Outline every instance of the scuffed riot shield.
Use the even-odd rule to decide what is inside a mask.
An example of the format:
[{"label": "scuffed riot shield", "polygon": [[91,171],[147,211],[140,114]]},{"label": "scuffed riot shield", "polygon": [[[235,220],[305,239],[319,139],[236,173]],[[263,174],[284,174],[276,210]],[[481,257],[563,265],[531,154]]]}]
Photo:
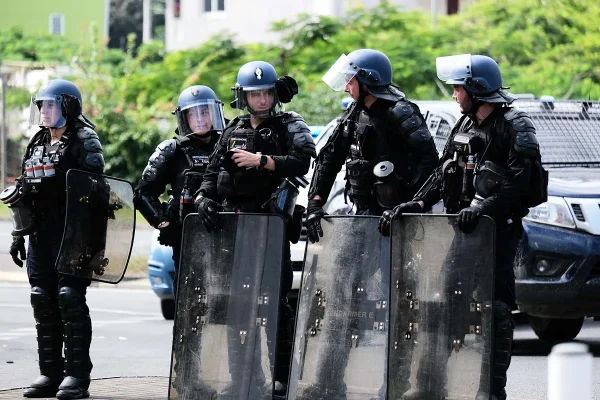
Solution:
[{"label": "scuffed riot shield", "polygon": [[370,399],[379,395],[385,400],[386,385],[385,381],[389,325],[389,281],[390,271],[389,238],[382,237],[377,231],[378,217],[356,216],[324,217],[322,224],[324,235],[318,243],[309,243],[307,248],[296,322],[293,360],[287,399]]},{"label": "scuffed riot shield", "polygon": [[278,215],[222,213],[223,225],[217,231],[207,232],[198,215],[190,213],[185,220],[178,282],[172,364],[168,399],[225,399],[256,400],[272,395],[276,338],[277,333],[282,265],[284,255],[285,221]]},{"label": "scuffed riot shield", "polygon": [[489,399],[490,381],[490,361],[492,333],[492,308],[494,281],[495,245],[495,223],[488,217],[480,218],[477,230],[466,235],[457,228],[455,216],[429,215],[404,216],[392,224],[392,259],[390,325],[389,381],[388,394],[390,399],[476,399]]},{"label": "scuffed riot shield", "polygon": [[121,179],[72,169],[66,173],[66,194],[67,200],[65,226],[60,252],[56,262],[56,268],[59,273],[72,275],[92,280],[116,284],[123,278],[130,257],[135,228],[135,211],[133,201],[133,189],[130,183]]}]

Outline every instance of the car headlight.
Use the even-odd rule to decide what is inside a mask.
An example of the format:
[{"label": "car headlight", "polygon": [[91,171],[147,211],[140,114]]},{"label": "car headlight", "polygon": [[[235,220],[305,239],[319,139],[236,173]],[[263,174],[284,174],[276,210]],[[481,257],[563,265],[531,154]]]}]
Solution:
[{"label": "car headlight", "polygon": [[523,219],[533,222],[573,229],[577,226],[576,225],[567,203],[563,198],[559,197],[549,196],[548,201],[530,209],[529,213]]}]

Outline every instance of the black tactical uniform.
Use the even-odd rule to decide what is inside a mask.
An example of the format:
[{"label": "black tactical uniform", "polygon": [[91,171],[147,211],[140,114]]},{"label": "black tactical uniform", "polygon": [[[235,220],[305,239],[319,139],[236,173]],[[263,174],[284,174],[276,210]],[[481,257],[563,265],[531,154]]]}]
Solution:
[{"label": "black tactical uniform", "polygon": [[[494,309],[494,346],[492,354],[492,395],[499,400],[505,400],[506,373],[510,363],[514,325],[510,312],[515,306],[515,279],[513,270],[517,248],[523,230],[521,220],[528,212],[528,208],[541,204],[547,196],[547,176],[541,165],[541,157],[533,123],[525,112],[509,107],[516,98],[503,89],[500,71],[496,62],[487,56],[465,55],[469,58],[465,64],[463,55],[460,63],[453,63],[453,57],[438,59],[438,76],[448,84],[463,87],[470,99],[471,110],[462,110],[466,115],[461,118],[454,128],[445,147],[439,166],[412,201],[396,207],[394,213],[396,217],[405,212],[421,212],[429,209],[442,198],[448,214],[458,214],[458,227],[468,234],[475,228],[479,216],[488,215],[494,219],[496,226],[495,292]],[[485,103],[493,106],[493,111],[479,124],[475,116],[480,106]],[[488,393],[487,377],[482,375],[481,393]],[[423,210],[418,202],[423,201]]]},{"label": "black tactical uniform", "polygon": [[[161,244],[173,247],[173,258],[176,270],[178,268],[181,246],[182,225],[186,215],[194,211],[193,195],[199,188],[211,154],[224,126],[222,103],[217,97],[213,90],[206,86],[198,85],[186,88],[180,95],[175,113],[178,122],[177,137],[163,141],[151,156],[136,189],[135,204],[147,221],[155,228],[160,230],[159,240]],[[162,203],[159,198],[164,192],[167,185],[171,185],[169,203]],[[205,123],[205,128],[200,132],[194,122]],[[174,280],[174,288],[176,289],[177,279]],[[191,127],[189,121],[193,121]]]},{"label": "black tactical uniform", "polygon": [[[405,99],[401,92],[392,88],[391,92],[395,95],[396,101],[378,98],[368,110],[357,103],[353,103],[342,117],[342,121],[329,141],[323,148],[318,157],[316,171],[313,177],[309,198],[319,195],[323,199],[327,198],[337,174],[346,162],[347,192],[348,196],[356,205],[358,214],[380,215],[385,209],[393,207],[395,201],[407,201],[420,188],[437,164],[438,158],[434,143],[423,118],[417,106]],[[389,183],[378,181],[372,169],[379,163],[389,161],[398,176],[388,184],[395,187],[391,190],[384,189],[378,194],[379,187]],[[384,199],[386,194],[390,194],[390,200]],[[388,166],[379,164],[383,168]]]},{"label": "black tactical uniform", "polygon": [[[278,78],[274,66],[262,61],[253,61],[242,66],[238,74],[237,84],[233,89],[236,94],[236,107],[241,110],[247,109],[250,114],[236,118],[229,123],[216,146],[196,199],[198,211],[208,229],[215,228],[218,217],[215,213],[219,210],[234,212],[267,213],[274,211],[269,206],[270,200],[286,178],[291,179],[301,177],[308,172],[311,158],[316,156],[314,143],[309,129],[302,117],[295,112],[279,112],[280,102],[288,103],[297,92],[298,87],[293,79],[286,76]],[[275,340],[268,340],[269,352],[276,355],[275,394],[285,395],[291,361],[292,329],[291,322],[293,311],[287,302],[287,293],[291,289],[293,278],[289,240],[284,251],[284,262],[282,266],[281,300],[277,349],[275,354]],[[242,149],[251,153],[261,153],[260,164],[257,168],[238,167],[231,157],[233,149]],[[252,110],[248,99],[253,93],[269,93],[273,102],[270,109],[263,111]],[[229,356],[234,356],[239,331],[231,333]],[[263,168],[267,163],[267,155],[274,161],[275,170]],[[251,115],[263,121],[256,127],[252,127]],[[232,376],[234,382],[241,378]]]},{"label": "black tactical uniform", "polygon": [[[86,292],[91,280],[56,273],[55,266],[64,232],[66,205],[66,173],[73,168],[99,174],[103,174],[104,164],[101,144],[92,124],[81,115],[81,92],[71,81],[55,80],[42,87],[33,102],[32,108],[39,110],[46,101],[53,102],[62,109],[63,118],[67,128],[57,143],[51,145],[51,133],[49,127],[45,127],[35,134],[27,147],[23,163],[23,175],[18,180],[26,202],[30,204],[33,211],[34,220],[31,232],[22,232],[30,236],[27,258],[27,270],[31,289],[31,303],[34,311],[38,340],[39,364],[41,375],[24,393],[24,397],[55,397],[65,399],[87,398],[92,364],[89,355],[92,331],[91,321],[86,300]],[[55,175],[44,176],[39,184],[34,178],[26,177],[26,164],[30,161],[36,162],[46,156],[54,166]],[[64,358],[61,354],[64,339]],[[59,122],[50,127],[61,126]]]},{"label": "black tactical uniform", "polygon": [[[438,157],[434,142],[418,107],[406,99],[401,91],[391,84],[392,72],[390,60],[383,53],[369,49],[360,49],[341,57],[323,79],[335,90],[343,90],[351,78],[359,81],[361,94],[359,99],[346,110],[334,133],[319,154],[309,193],[308,219],[307,224],[310,241],[317,241],[321,230],[319,219],[323,212],[322,207],[327,200],[332,186],[341,167],[346,161],[346,193],[356,206],[357,215],[381,215],[383,211],[411,198],[422,185],[437,165]],[[369,107],[365,107],[364,96],[371,96],[376,99]],[[341,85],[337,76],[345,77]]]},{"label": "black tactical uniform", "polygon": [[[181,234],[183,219],[189,212],[194,212],[192,195],[198,190],[202,181],[202,177],[208,165],[209,157],[219,136],[218,131],[212,131],[208,144],[193,136],[181,137],[166,140],[159,144],[149,160],[136,189],[136,206],[152,226],[158,229],[160,222],[170,221],[169,227],[160,230],[160,234],[158,239],[161,244],[173,247],[173,258],[177,269],[180,254]],[[168,203],[163,203],[158,199],[165,191],[167,185],[171,186],[170,192],[171,197]]]}]

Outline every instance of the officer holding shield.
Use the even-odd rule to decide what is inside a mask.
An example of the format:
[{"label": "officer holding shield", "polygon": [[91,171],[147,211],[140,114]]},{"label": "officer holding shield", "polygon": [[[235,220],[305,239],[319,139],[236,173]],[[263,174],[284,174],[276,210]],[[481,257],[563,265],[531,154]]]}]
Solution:
[{"label": "officer holding shield", "polygon": [[[296,189],[302,185],[302,176],[308,172],[311,158],[315,156],[315,146],[309,129],[300,114],[282,111],[282,103],[288,103],[298,91],[297,83],[289,76],[278,77],[273,65],[263,61],[252,61],[242,66],[238,73],[236,85],[232,88],[236,98],[232,104],[239,110],[241,115],[231,121],[225,129],[215,148],[195,200],[198,214],[209,232],[220,227],[219,211],[259,213],[276,213],[282,215],[287,222],[287,240],[297,241],[300,233],[303,207],[294,207]],[[280,294],[281,310],[277,349],[274,394],[285,395],[291,355],[291,319],[293,312],[287,302],[286,294],[291,288],[293,276],[290,257],[289,241],[285,247]],[[274,340],[268,339],[270,352],[274,354]],[[231,376],[234,382],[241,377]]]},{"label": "officer holding shield", "polygon": [[[93,173],[102,174],[104,167],[102,148],[94,125],[82,115],[82,95],[76,85],[69,81],[58,79],[44,84],[31,102],[31,125],[37,125],[41,128],[32,138],[27,147],[23,160],[22,175],[16,180],[16,186],[6,189],[2,195],[2,200],[10,206],[14,221],[13,242],[9,251],[16,264],[22,267],[25,253],[24,236],[29,235],[29,246],[26,259],[26,265],[31,291],[31,302],[36,322],[40,375],[24,393],[24,397],[35,398],[55,397],[61,399],[76,399],[88,397],[92,364],[89,354],[92,331],[91,321],[86,300],[86,292],[91,280],[56,273],[55,267],[61,244],[65,223],[66,201],[66,173],[71,169],[78,169]],[[64,360],[62,353],[64,340]]]},{"label": "officer holding shield", "polygon": [[[379,226],[382,233],[388,233],[391,221],[404,213],[423,213],[443,198],[447,214],[457,214],[458,227],[465,233],[473,232],[481,215],[488,215],[494,219],[496,227],[495,293],[494,308],[494,339],[492,357],[492,383],[491,392],[495,400],[507,399],[505,388],[507,372],[511,358],[514,324],[510,313],[515,306],[515,280],[513,268],[517,247],[523,231],[520,219],[528,213],[528,209],[547,200],[547,176],[541,165],[541,157],[533,123],[526,113],[510,106],[517,98],[503,88],[500,69],[495,61],[485,55],[464,55],[437,58],[437,71],[439,79],[454,87],[453,97],[459,105],[463,116],[456,124],[448,140],[439,166],[411,201],[403,203],[382,215]],[[417,386],[402,398],[419,399],[426,395],[419,386],[417,378]],[[483,376],[479,399],[485,399],[489,390],[487,377]],[[436,357],[429,360],[423,358],[430,363],[446,363]]]},{"label": "officer holding shield", "polygon": [[320,220],[324,214],[323,208],[336,177],[343,164],[346,163],[346,194],[355,203],[357,215],[380,215],[385,210],[390,209],[400,202],[409,200],[425,181],[437,164],[438,157],[434,142],[429,132],[424,119],[417,106],[406,99],[404,94],[392,83],[392,71],[391,62],[385,54],[373,49],[360,49],[341,56],[322,78],[332,89],[349,93],[355,101],[344,113],[334,133],[319,154],[309,193],[307,228],[308,236],[311,242],[319,241],[322,232]]}]

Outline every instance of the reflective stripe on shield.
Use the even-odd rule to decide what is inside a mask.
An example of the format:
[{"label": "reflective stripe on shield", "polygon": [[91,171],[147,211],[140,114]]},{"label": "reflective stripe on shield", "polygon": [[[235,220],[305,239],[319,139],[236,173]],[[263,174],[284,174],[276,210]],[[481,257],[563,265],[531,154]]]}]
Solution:
[{"label": "reflective stripe on shield", "polygon": [[389,325],[389,238],[382,237],[377,231],[378,217],[358,216],[324,217],[321,222],[324,234],[318,243],[309,243],[307,248],[297,315],[293,359],[287,399],[370,399],[380,394],[385,399],[386,386],[385,382]]},{"label": "reflective stripe on shield", "polygon": [[71,169],[66,174],[66,207],[65,228],[59,254],[56,263],[57,272],[87,279],[116,284],[123,278],[129,259],[133,242],[135,227],[135,211],[133,203],[133,187],[129,182],[117,178]]},{"label": "reflective stripe on shield", "polygon": [[274,215],[221,213],[222,225],[218,230],[208,233],[197,214],[190,214],[185,218],[177,290],[177,300],[173,346],[172,367],[169,389],[169,399],[210,399],[219,398],[247,400],[259,399],[272,394],[273,378],[285,231],[285,223],[280,216]]},{"label": "reflective stripe on shield", "polygon": [[494,283],[495,237],[495,224],[489,217],[481,217],[475,231],[466,235],[457,228],[455,216],[422,215],[418,216],[403,216],[392,224],[392,260],[390,324],[389,382],[388,391],[389,399],[462,399],[489,398],[490,378],[490,361],[492,333],[492,308]]}]

